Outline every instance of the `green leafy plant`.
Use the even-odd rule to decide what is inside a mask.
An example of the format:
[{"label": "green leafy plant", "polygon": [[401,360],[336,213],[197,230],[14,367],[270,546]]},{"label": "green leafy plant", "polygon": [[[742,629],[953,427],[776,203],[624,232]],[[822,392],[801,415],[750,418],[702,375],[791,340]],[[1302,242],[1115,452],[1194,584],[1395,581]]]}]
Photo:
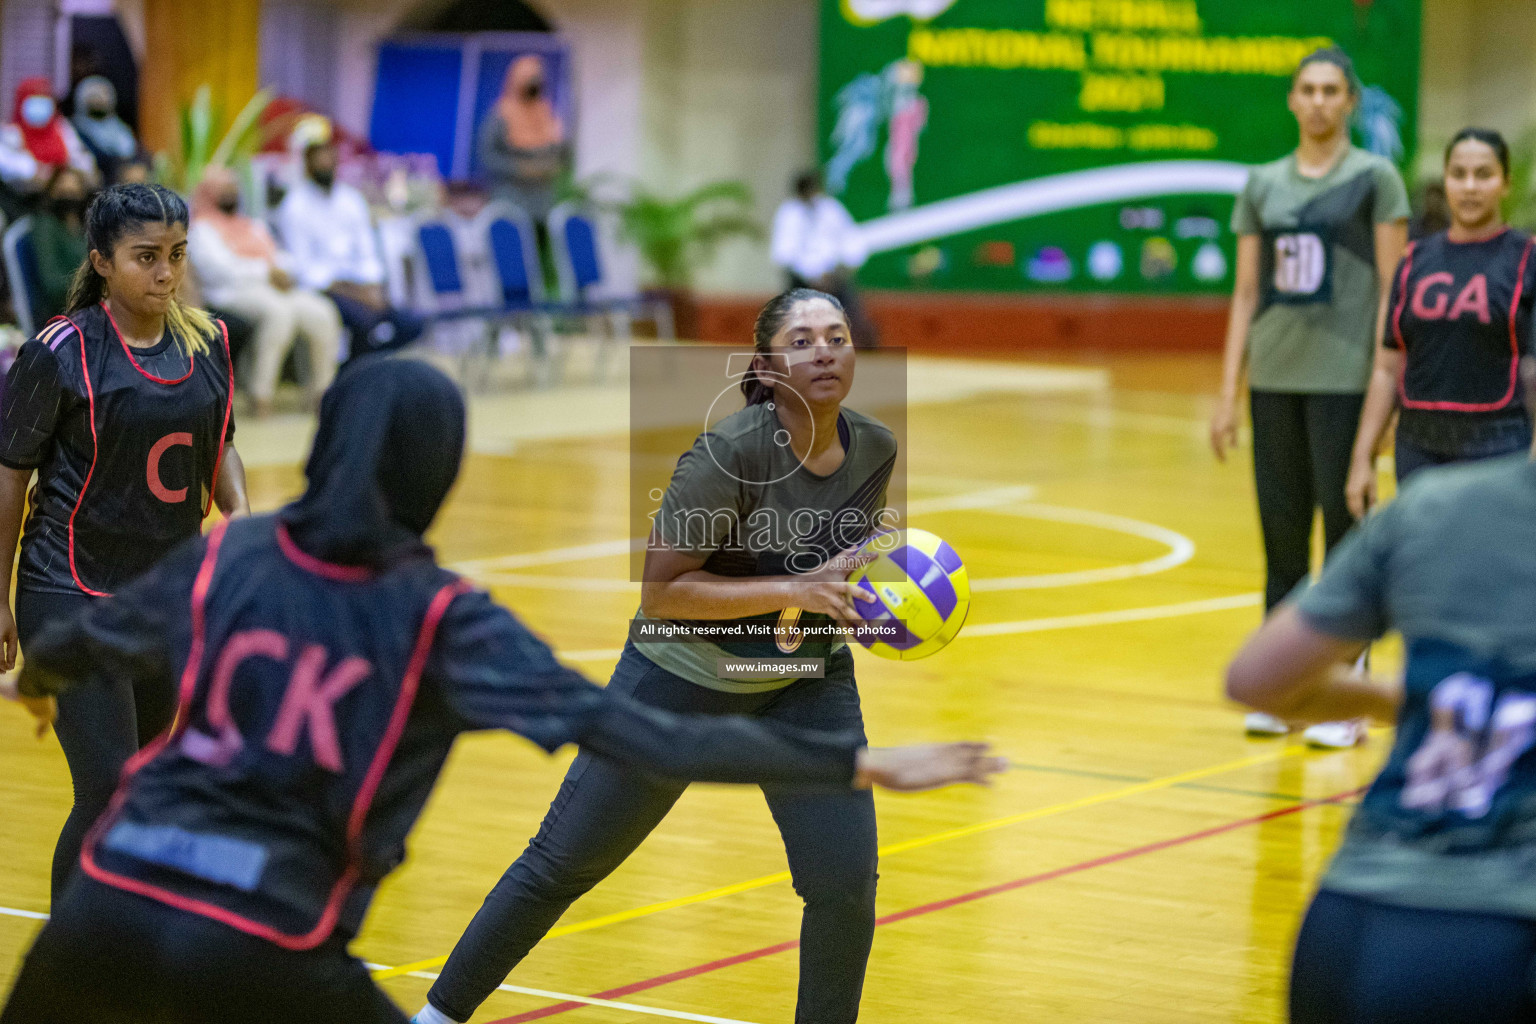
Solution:
[{"label": "green leafy plant", "polygon": [[634,184],[624,187],[620,198],[601,198],[599,194],[620,183],[610,176],[597,176],[581,182],[566,182],[560,190],[564,198],[617,214],[621,239],[636,246],[653,284],[669,291],[691,291],[696,273],[712,260],[721,244],[735,238],[761,238],[765,232],[753,214],[753,194],[746,184],[735,180],[710,183],[678,197],[670,199]]},{"label": "green leafy plant", "polygon": [[210,86],[204,85],[197,90],[192,101],[179,111],[180,133],[179,153],[157,155],[157,173],[162,182],[184,194],[191,194],[209,167],[218,166],[243,169],[268,140],[260,119],[273,97],[271,89],[261,89],[242,107],[216,142],[215,134],[223,120],[222,113],[213,102]]},{"label": "green leafy plant", "polygon": [[1536,175],[1536,125],[1527,128],[1511,141],[1510,193],[1505,203],[1506,219],[1515,227],[1529,231],[1536,227],[1536,184],[1532,183]]}]

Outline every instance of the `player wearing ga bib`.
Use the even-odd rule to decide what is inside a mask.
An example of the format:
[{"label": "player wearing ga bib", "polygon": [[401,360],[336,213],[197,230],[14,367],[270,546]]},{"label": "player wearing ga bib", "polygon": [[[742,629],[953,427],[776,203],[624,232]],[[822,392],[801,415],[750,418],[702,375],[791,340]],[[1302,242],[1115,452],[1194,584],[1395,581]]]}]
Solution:
[{"label": "player wearing ga bib", "polygon": [[1518,385],[1518,360],[1531,352],[1531,314],[1536,297],[1536,261],[1532,260],[1533,239],[1521,231],[1505,228],[1486,239],[1458,243],[1442,232],[1412,244],[1394,281],[1388,328],[1383,344],[1404,353],[1404,366],[1399,381],[1399,439],[1445,459],[1486,457],[1524,449],[1530,445],[1531,428]]},{"label": "player wearing ga bib", "polygon": [[0,419],[0,463],[13,469],[37,469],[37,482],[21,542],[18,588],[31,591],[105,596],[144,571],[178,543],[197,533],[212,504],[214,483],[226,444],[234,437],[232,365],[223,329],[203,353],[193,352],[168,329],[159,343],[150,348],[130,349],[104,306],[97,304],[52,322],[22,348],[10,372]]}]

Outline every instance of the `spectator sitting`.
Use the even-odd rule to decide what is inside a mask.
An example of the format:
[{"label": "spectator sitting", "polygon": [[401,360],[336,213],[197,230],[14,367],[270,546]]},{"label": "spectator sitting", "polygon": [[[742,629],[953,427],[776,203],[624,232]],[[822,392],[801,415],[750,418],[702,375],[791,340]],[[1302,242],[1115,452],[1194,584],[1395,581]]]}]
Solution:
[{"label": "spectator sitting", "polygon": [[264,224],[240,213],[240,187],[234,174],[224,167],[209,168],[194,193],[187,249],[205,300],[212,306],[231,311],[254,322],[255,365],[250,385],[257,417],[269,416],[283,360],[301,334],[307,342],[310,371],[308,385],[312,401],[329,385],[336,371],[341,325],[336,305],[319,292],[297,286],[288,269],[292,259],[280,250]]},{"label": "spectator sitting", "polygon": [[851,216],[841,202],[824,192],[820,171],[812,169],[797,175],[793,186],[795,195],[781,203],[775,214],[770,243],[771,260],[785,270],[789,287],[811,287],[835,296],[844,306],[856,346],[873,348],[878,342],[876,328],[864,313],[854,280],[854,273],[865,261],[868,254]]},{"label": "spectator sitting", "polygon": [[0,129],[0,178],[16,198],[35,196],[46,186],[55,168],[68,165],[83,173],[92,184],[97,180],[97,167],[93,156],[70,124],[58,113],[47,78],[35,77],[24,80],[16,89],[12,121]]},{"label": "spectator sitting", "polygon": [[514,59],[504,80],[502,92],[478,131],[477,152],[480,164],[491,179],[494,197],[515,204],[542,228],[555,200],[555,185],[571,164],[571,149],[566,132],[550,101],[542,58],[529,53]]},{"label": "spectator sitting", "polygon": [[69,291],[77,270],[86,259],[88,248],[85,236],[84,214],[89,198],[88,182],[79,171],[67,164],[54,168],[45,192],[42,207],[34,214],[31,236],[40,291],[38,308],[32,311],[34,322],[40,325],[64,312]]},{"label": "spectator sitting", "polygon": [[326,293],[334,302],[351,337],[350,357],[403,347],[421,335],[425,325],[418,315],[389,306],[384,289],[385,273],[366,200],[356,188],[335,181],[337,149],[328,138],[314,139],[304,149],[303,172],[284,198],[276,214],[282,240],[293,255],[298,283],[305,288]]},{"label": "spectator sitting", "polygon": [[112,184],[150,183],[152,177],[151,166],[143,154],[139,154],[126,161],[119,163],[112,180]]},{"label": "spectator sitting", "polygon": [[135,159],[139,151],[138,142],[132,130],[118,115],[116,90],[111,81],[101,75],[92,75],[81,80],[73,91],[74,111],[71,122],[83,142],[92,153],[106,181],[116,181],[118,167],[125,162]]}]

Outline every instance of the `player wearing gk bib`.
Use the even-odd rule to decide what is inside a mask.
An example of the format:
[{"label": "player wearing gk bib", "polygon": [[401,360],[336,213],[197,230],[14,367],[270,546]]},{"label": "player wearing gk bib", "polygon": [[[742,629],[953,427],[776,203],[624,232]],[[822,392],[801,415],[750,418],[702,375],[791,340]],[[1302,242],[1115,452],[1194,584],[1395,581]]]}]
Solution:
[{"label": "player wearing gk bib", "polygon": [[[855,357],[844,311],[830,295],[797,288],[772,299],[757,318],[753,371],[743,386],[749,405],[711,427],[678,462],[647,550],[642,608],[636,622],[685,621],[774,623],[787,608],[803,609],[800,626],[858,617],[852,604],[851,551],[872,532],[894,465],[897,444],[889,429],[840,405],[853,382]],[[573,764],[538,834],[496,885],[450,956],[417,1021],[426,1024],[467,1020],[576,899],[616,869],[666,815],[686,787],[681,781],[660,780],[582,755]],[[782,836],[795,888],[803,900],[797,1020],[811,1024],[849,1024],[856,1019],[874,926],[877,839],[871,794],[764,785],[763,791]],[[719,677],[718,659],[731,654],[755,658],[783,657],[772,641],[628,643],[608,687],[668,712],[744,713],[771,722],[864,736],[852,657],[845,644],[807,638],[794,657],[825,658],[825,678],[780,677],[751,683]],[[817,526],[795,541],[788,533],[804,513]]]},{"label": "player wearing gk bib", "polygon": [[[1531,982],[1536,952],[1536,752],[1536,473],[1529,454],[1425,471],[1410,481],[1396,500],[1372,515],[1339,548],[1315,585],[1274,614],[1235,659],[1227,677],[1230,697],[1292,720],[1370,714],[1399,726],[1391,756],[1357,811],[1298,937],[1291,987],[1291,1020],[1297,1024],[1511,1024],[1536,1019]],[[1408,652],[1404,687],[1363,679],[1342,666],[1360,647],[1392,629],[1401,632]],[[1536,370],[1527,359],[1527,401],[1536,385]]]},{"label": "player wearing gk bib", "polygon": [[[0,620],[6,668],[13,666],[18,638],[24,652],[45,624],[71,616],[135,578],[179,543],[197,534],[214,503],[227,515],[248,513],[243,470],[233,446],[232,367],[223,327],[175,298],[185,270],[187,208],[176,195],[158,186],[131,185],[110,188],[96,198],[86,215],[89,258],[77,274],[66,315],[51,322],[22,347],[8,377],[0,419],[0,556],[9,574],[30,478],[37,473],[21,542],[14,620],[6,607]],[[175,695],[163,680],[132,688],[123,678],[100,676],[74,689],[61,700],[57,732],[70,766],[75,803],[59,839],[53,866],[53,899],[60,897],[88,826],[102,811],[127,758],[170,724]]]},{"label": "player wearing gk bib", "polygon": [[1356,441],[1348,490],[1351,511],[1359,518],[1375,500],[1375,452],[1396,404],[1402,407],[1396,434],[1395,466],[1399,483],[1426,466],[1498,456],[1530,447],[1532,426],[1517,385],[1518,360],[1531,351],[1532,311],[1536,298],[1536,267],[1531,236],[1506,227],[1499,208],[1509,189],[1509,150],[1497,132],[1470,128],[1458,133],[1446,151],[1445,185],[1453,223],[1448,230],[1412,243],[1394,278],[1387,329],[1376,362]]},{"label": "player wearing gk bib", "polygon": [[909,789],[982,778],[999,767],[979,743],[868,752],[854,733],[815,733],[736,717],[688,718],[657,712],[562,667],[543,643],[489,598],[438,565],[421,538],[457,475],[464,441],[464,404],[452,381],[423,363],[383,361],[346,370],[324,398],[304,497],[273,516],[243,519],[184,543],[147,574],[72,618],[48,626],[29,651],[18,689],[46,717],[46,694],[90,672],[180,681],[177,725],[134,759],[107,812],[91,832],[77,874],[27,956],[0,1023],[153,1022],[157,1024],[383,1024],[405,1020],[348,950],[380,881],[403,860],[405,841],[459,732],[491,728],[513,730],[551,751],[569,742],[639,770],[683,778],[827,786],[832,793],[875,782]]},{"label": "player wearing gk bib", "polygon": [[[1354,522],[1344,498],[1352,450],[1393,271],[1405,247],[1408,200],[1402,181],[1389,161],[1351,146],[1348,125],[1360,90],[1351,62],[1340,50],[1327,48],[1307,56],[1295,74],[1288,102],[1300,128],[1300,146],[1291,155],[1254,169],[1233,210],[1232,229],[1239,236],[1235,287],[1227,334],[1221,396],[1211,426],[1211,445],[1221,460],[1236,440],[1236,409],[1245,363],[1250,391],[1255,482],[1266,560],[1265,608],[1271,611],[1309,572],[1315,510],[1321,509],[1327,550],[1336,545]],[[1309,731],[1308,739],[1322,746],[1349,746],[1363,738],[1363,730],[1341,723]],[[1249,732],[1274,735],[1287,732],[1284,722],[1250,715]]]}]

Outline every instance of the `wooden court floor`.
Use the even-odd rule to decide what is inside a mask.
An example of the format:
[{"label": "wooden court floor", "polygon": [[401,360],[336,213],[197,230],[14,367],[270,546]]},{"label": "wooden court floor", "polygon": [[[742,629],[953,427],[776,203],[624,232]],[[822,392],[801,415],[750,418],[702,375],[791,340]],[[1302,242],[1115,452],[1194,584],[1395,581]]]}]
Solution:
[{"label": "wooden court floor", "polygon": [[[1219,466],[1205,447],[1203,422],[1218,371],[1213,357],[1099,359],[1109,386],[1078,391],[970,393],[915,403],[907,412],[908,522],[944,535],[963,555],[978,589],[965,632],[939,656],[906,665],[859,654],[858,670],[869,734],[877,745],[943,738],[990,738],[1014,763],[996,787],[878,798],[882,847],[878,926],[861,1016],[867,1022],[989,1021],[1255,1024],[1281,1020],[1287,962],[1299,915],[1351,809],[1385,751],[1385,733],[1358,751],[1316,754],[1294,743],[1245,739],[1239,713],[1219,696],[1219,670],[1260,615],[1261,564],[1247,453]],[[793,1019],[799,907],[767,808],[755,789],[696,785],[634,857],[572,910],[474,1020],[559,1019],[571,1024],[665,1021],[787,1022]],[[626,580],[627,439],[617,435],[521,442],[505,455],[475,454],[432,538],[444,559],[469,568],[585,672],[606,678],[639,595]],[[511,736],[487,734],[462,739],[412,840],[408,864],[383,888],[355,951],[382,968],[383,985],[409,1013],[419,1007],[434,971],[490,887],[535,829],[569,761]],[[6,988],[47,904],[49,852],[68,805],[68,777],[56,741],[33,742],[20,715],[0,708],[0,985]],[[252,469],[254,504],[270,509],[302,485],[296,465]]]}]

